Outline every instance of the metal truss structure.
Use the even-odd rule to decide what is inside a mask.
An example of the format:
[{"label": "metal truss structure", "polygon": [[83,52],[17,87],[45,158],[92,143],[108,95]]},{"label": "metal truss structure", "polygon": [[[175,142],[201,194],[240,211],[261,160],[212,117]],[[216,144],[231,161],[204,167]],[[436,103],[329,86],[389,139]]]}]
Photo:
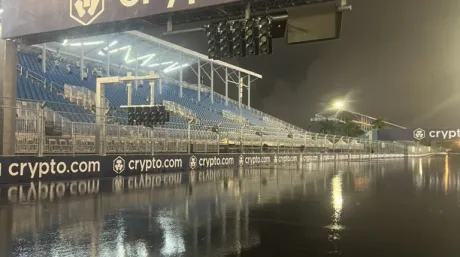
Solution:
[{"label": "metal truss structure", "polygon": [[274,1],[270,0],[254,0],[250,1],[239,1],[229,4],[223,5],[218,7],[195,9],[179,12],[172,14],[164,14],[151,17],[144,19],[145,22],[155,25],[166,25],[169,21],[173,24],[186,24],[207,21],[214,21],[234,19],[239,19],[244,17],[246,12],[249,11],[253,15],[281,14],[286,12],[286,8],[304,5],[316,4],[330,2],[337,2],[337,0],[278,0]]},{"label": "metal truss structure", "polygon": [[[47,50],[53,52],[77,58],[80,64],[80,72],[83,79],[85,61],[92,62],[104,67],[109,75],[124,75],[128,71],[133,71],[135,76],[147,75],[151,72],[159,74],[161,78],[173,79],[179,83],[180,89],[180,97],[183,97],[182,88],[185,84],[183,73],[188,69],[197,76],[197,84],[193,84],[197,87],[198,101],[201,101],[201,92],[205,90],[200,77],[207,77],[209,81],[210,91],[214,92],[214,83],[220,79],[225,86],[225,97],[227,106],[229,99],[228,94],[230,85],[236,85],[240,93],[239,106],[243,106],[242,91],[247,89],[247,107],[251,107],[251,85],[256,79],[261,79],[262,75],[219,60],[210,60],[207,56],[138,31],[125,32],[72,40],[65,40],[61,42],[53,42],[35,46],[42,48],[43,64],[43,71],[46,72]],[[215,93],[211,93],[211,101],[214,102]]]},{"label": "metal truss structure", "polygon": [[[344,117],[348,116],[352,116],[352,121],[359,125],[363,131],[367,132],[373,129],[373,125],[372,124],[377,118],[356,112],[348,110],[337,110],[333,111],[329,110],[315,114],[315,117],[310,120],[315,121],[330,120],[344,123],[345,121]],[[398,128],[405,129],[407,128],[390,122],[384,121],[385,124],[390,128]]]}]

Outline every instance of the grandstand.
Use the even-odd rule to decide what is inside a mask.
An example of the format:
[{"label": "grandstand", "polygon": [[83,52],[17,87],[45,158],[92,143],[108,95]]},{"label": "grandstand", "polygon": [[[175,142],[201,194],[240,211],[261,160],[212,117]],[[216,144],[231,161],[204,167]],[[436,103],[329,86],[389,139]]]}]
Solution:
[{"label": "grandstand", "polygon": [[[146,1],[136,6],[112,4],[91,6],[99,10],[89,15],[76,14],[72,2],[47,8],[33,8],[35,15],[25,15],[21,24],[16,21],[26,9],[24,0],[10,0],[3,3],[4,11],[2,27],[5,60],[2,64],[4,74],[2,82],[9,89],[17,85],[17,90],[4,90],[2,95],[4,123],[2,124],[3,154],[38,155],[116,154],[211,153],[324,152],[335,151],[372,153],[375,149],[379,149],[378,142],[341,136],[312,133],[252,108],[251,103],[251,88],[256,80],[262,79],[262,75],[218,60],[212,60],[204,55],[140,32],[127,30],[140,28],[149,23],[162,24],[167,13],[168,33],[173,25],[222,18],[222,13],[235,19],[271,15],[274,20],[286,20],[289,15],[289,7],[324,3],[321,8],[315,9],[318,14],[329,13],[334,25],[333,33],[323,38],[307,38],[304,42],[337,38],[339,30],[335,26],[341,24],[341,12],[351,9],[344,0],[336,5],[333,0],[299,1],[253,1],[249,2],[228,0],[214,1],[198,6],[191,2],[168,6],[153,5]],[[153,127],[133,126],[124,107],[164,105],[169,113],[169,122]],[[105,85],[102,100],[97,86],[100,77],[126,77],[133,78],[128,82]],[[384,148],[383,153],[402,153],[407,146],[401,144],[391,148]],[[304,8],[298,16],[291,12],[291,22],[306,15]],[[154,73],[157,79],[145,81],[138,78]],[[238,99],[234,100],[229,97],[229,91],[238,91]],[[215,91],[215,86],[225,86],[223,95]],[[11,78],[16,60],[17,53],[17,75]],[[55,14],[70,10],[69,17]],[[113,13],[111,18],[101,14]]]},{"label": "grandstand", "polygon": [[[127,125],[127,113],[119,107],[128,103],[125,83],[106,87],[107,140],[106,153],[198,152],[214,152],[309,151],[350,150],[363,151],[371,145],[360,140],[308,132],[250,107],[250,99],[244,105],[242,97],[236,101],[214,92],[213,84],[215,79],[222,79],[226,86],[235,86],[240,90],[247,89],[250,93],[250,85],[253,80],[263,76],[220,61],[209,60],[206,56],[138,32],[125,32],[70,41],[48,43],[45,45],[21,46],[18,55],[18,89],[17,96],[20,101],[18,105],[17,139],[16,150],[19,154],[95,153],[96,140],[95,110],[90,107],[93,102],[97,76],[123,75],[130,71],[141,76],[153,70],[162,76],[161,82],[154,85],[154,104],[164,104],[171,115],[170,123],[152,128]],[[132,97],[132,105],[146,105],[150,103],[148,81],[137,81]],[[202,73],[209,78],[209,85],[187,83],[182,77],[184,69],[189,69],[199,77]],[[46,129],[42,129],[43,123],[50,129],[59,133],[40,136]],[[94,68],[101,72],[92,74]],[[84,47],[85,43],[92,47]]]}]

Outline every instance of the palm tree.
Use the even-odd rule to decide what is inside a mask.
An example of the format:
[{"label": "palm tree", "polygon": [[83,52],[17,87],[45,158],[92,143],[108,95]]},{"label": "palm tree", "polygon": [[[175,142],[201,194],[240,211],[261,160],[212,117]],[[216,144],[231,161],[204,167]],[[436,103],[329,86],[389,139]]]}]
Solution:
[{"label": "palm tree", "polygon": [[334,121],[328,119],[320,121],[320,133],[326,134],[331,133],[331,134],[335,132],[336,130],[336,123]]},{"label": "palm tree", "polygon": [[347,119],[344,123],[341,124],[341,129],[342,135],[350,137],[356,137],[360,136],[364,134],[364,131],[360,128],[358,124],[352,120]]},{"label": "palm tree", "polygon": [[380,118],[378,118],[372,122],[372,128],[375,129],[383,129],[387,127],[387,124],[386,124],[384,119]]}]

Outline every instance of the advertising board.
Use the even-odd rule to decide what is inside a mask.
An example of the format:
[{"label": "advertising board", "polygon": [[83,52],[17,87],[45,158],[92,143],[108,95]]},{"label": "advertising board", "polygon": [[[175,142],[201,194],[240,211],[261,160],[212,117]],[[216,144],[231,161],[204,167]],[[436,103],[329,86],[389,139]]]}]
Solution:
[{"label": "advertising board", "polygon": [[247,167],[267,165],[276,165],[306,163],[312,162],[360,160],[375,158],[403,157],[403,155],[375,154],[370,155],[360,154],[225,154],[217,155],[203,154],[189,155],[157,155],[153,156],[141,155],[111,156],[57,156],[35,157],[0,157],[0,183],[12,183],[45,180],[76,180],[80,179],[138,175],[147,174],[161,174],[171,172],[180,172],[198,170],[215,170],[225,168],[233,169]]},{"label": "advertising board", "polygon": [[3,38],[9,38],[62,30],[81,27],[90,27],[97,28],[97,24],[114,22],[113,26],[126,27],[122,22],[128,20],[159,14],[173,12],[218,5],[234,2],[237,0],[46,0],[42,1],[32,0],[3,0],[3,11],[2,24],[3,28],[2,35]]}]

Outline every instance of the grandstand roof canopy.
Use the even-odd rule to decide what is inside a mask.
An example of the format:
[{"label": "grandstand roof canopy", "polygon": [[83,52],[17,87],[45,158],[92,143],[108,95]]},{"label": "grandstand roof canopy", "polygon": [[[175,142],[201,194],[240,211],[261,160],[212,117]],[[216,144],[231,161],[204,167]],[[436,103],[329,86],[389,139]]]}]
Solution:
[{"label": "grandstand roof canopy", "polygon": [[[333,109],[334,108],[326,110],[325,110],[319,113],[315,114],[315,118],[311,119],[315,121],[325,119],[335,120],[342,121],[342,122],[346,120],[353,120],[359,123],[367,123],[363,125],[372,125],[372,122],[378,119],[374,117],[360,113],[345,109],[341,110]],[[403,126],[389,122],[390,121],[383,120],[383,122],[392,128],[392,127],[406,129]]]},{"label": "grandstand roof canopy", "polygon": [[[160,1],[144,0],[95,0],[99,7],[92,16],[88,16],[85,11],[83,17],[81,12],[77,13],[73,6],[80,0],[48,0],[44,1],[26,0],[2,0],[2,4],[5,10],[3,14],[3,37],[19,39],[26,44],[36,44],[46,42],[55,41],[62,37],[71,38],[77,38],[106,33],[111,33],[165,25],[171,18],[172,24],[188,24],[203,21],[227,20],[243,18],[249,2],[252,15],[277,14],[286,13],[287,8],[303,5],[337,1],[338,0],[250,0],[164,0]],[[90,1],[84,0],[85,4]]]},{"label": "grandstand roof canopy", "polygon": [[110,55],[110,63],[114,65],[120,65],[133,69],[137,66],[139,70],[161,70],[164,72],[177,70],[179,66],[186,67],[191,66],[200,60],[202,65],[213,62],[215,70],[221,67],[227,67],[230,72],[241,72],[241,76],[250,75],[253,79],[262,78],[262,75],[219,60],[211,60],[205,55],[137,31],[124,32],[90,37],[79,39],[66,39],[61,42],[53,42],[47,43],[47,48],[55,51],[59,50],[61,53],[77,57],[81,56],[83,50],[84,58],[102,63],[106,63]]},{"label": "grandstand roof canopy", "polygon": [[[248,2],[250,2],[251,13],[254,15],[258,15],[282,13],[286,12],[286,8],[297,6],[337,1],[335,0],[275,0],[277,1],[269,0],[253,0],[249,1],[237,1],[220,6],[197,9],[191,9],[173,13],[173,23],[180,24],[197,22],[202,21],[235,19],[244,17],[245,10]],[[155,16],[148,17],[144,20],[154,24],[161,25],[166,24],[169,16],[169,14],[163,14]]]}]

